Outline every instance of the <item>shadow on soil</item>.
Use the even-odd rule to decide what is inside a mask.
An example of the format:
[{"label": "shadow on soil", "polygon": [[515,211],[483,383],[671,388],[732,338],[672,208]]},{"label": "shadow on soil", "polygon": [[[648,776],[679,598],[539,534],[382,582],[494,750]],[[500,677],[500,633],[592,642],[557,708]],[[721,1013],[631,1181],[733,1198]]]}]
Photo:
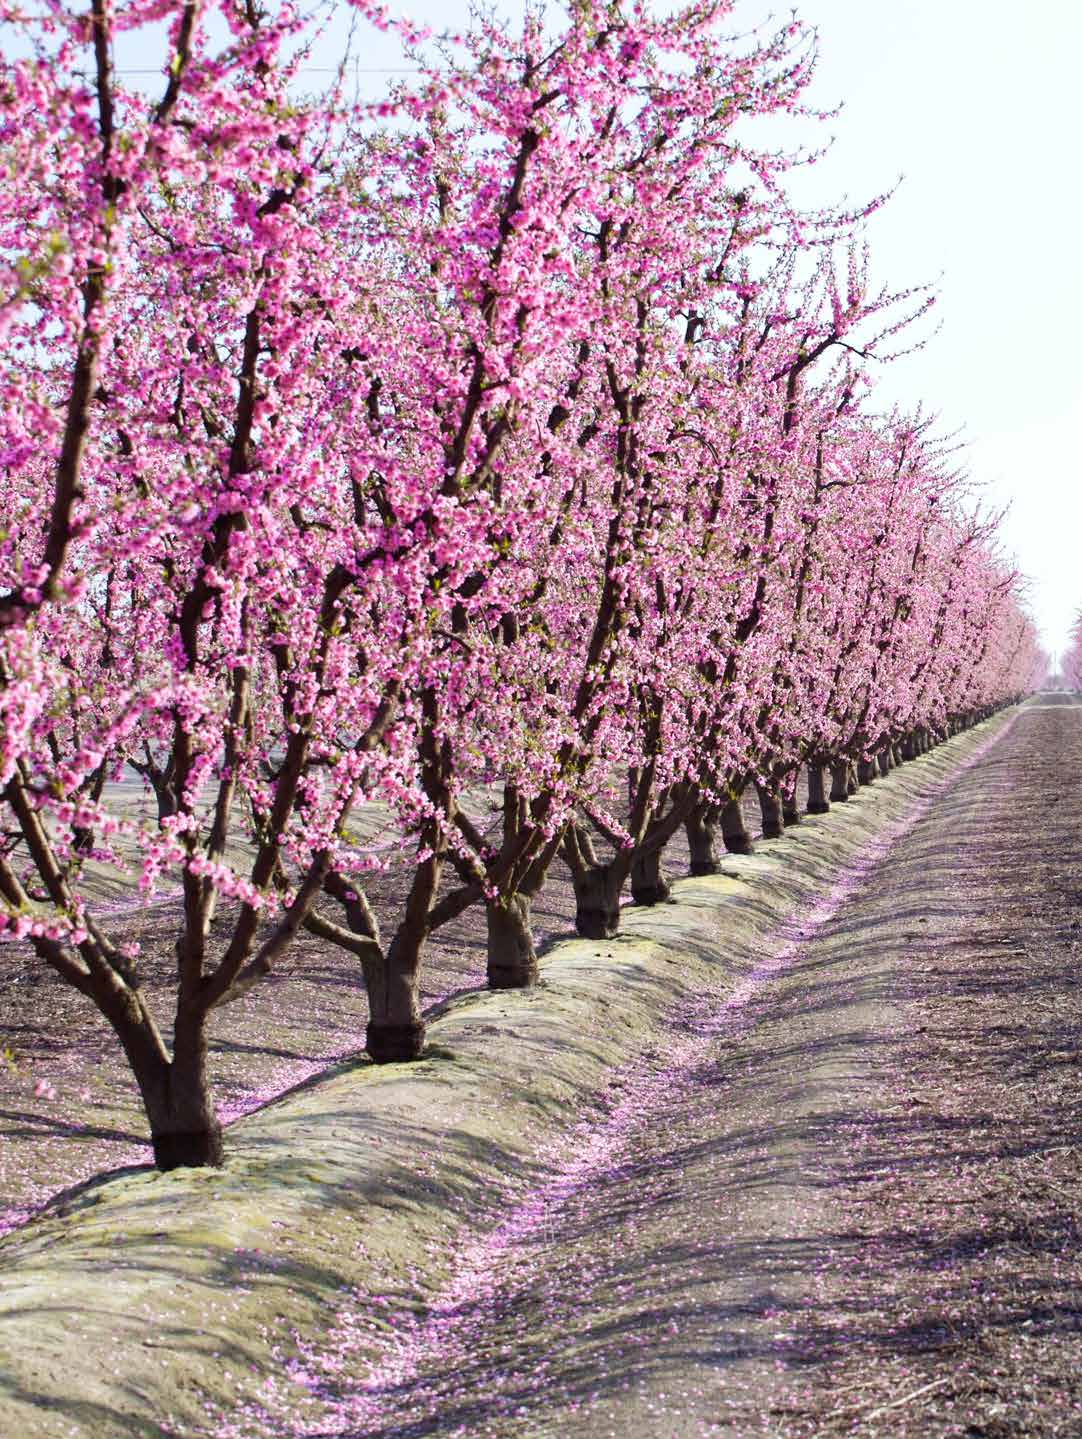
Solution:
[{"label": "shadow on soil", "polygon": [[[709,1137],[690,1140],[686,1095],[667,1144],[671,1115],[650,1116],[649,1135],[636,1137],[636,1159],[595,1175],[517,1248],[498,1292],[442,1312],[419,1348],[426,1357],[418,1376],[376,1391],[387,1422],[364,1430],[363,1439],[411,1439],[466,1431],[502,1415],[544,1416],[552,1402],[569,1415],[641,1387],[665,1393],[680,1373],[719,1374],[752,1359],[801,1371],[826,1365],[858,1347],[871,1361],[969,1355],[996,1333],[1058,1340],[1082,1334],[1082,1294],[1073,1276],[1056,1277],[1057,1262],[1082,1247],[1082,1227],[1065,1208],[1020,1214],[1002,1178],[1012,1167],[1082,1145],[1082,1111],[1049,1101],[1036,1122],[1015,1123],[1010,1111],[941,1113],[912,1091],[874,1111],[839,1103],[826,1083],[817,1094],[814,1074],[865,1069],[906,1076],[918,1048],[926,1057],[952,1045],[999,1084],[1039,1078],[1050,1066],[1080,1064],[1082,1024],[1053,1005],[1080,986],[1069,951],[1040,964],[996,930],[994,874],[1017,864],[1017,849],[1007,836],[990,836],[981,860],[993,878],[986,905],[961,931],[957,905],[922,898],[921,882],[930,865],[951,888],[967,880],[967,861],[948,845],[930,843],[919,827],[898,848],[890,894],[863,893],[860,906],[824,928],[825,953],[812,944],[793,983],[749,1005],[740,1033],[723,1036],[689,1081],[690,1115],[755,1114],[757,1094],[810,1096],[809,1112],[783,1123],[703,1126]],[[883,1185],[912,1198],[904,1221],[875,1228],[829,1221],[848,1212],[840,1201]],[[816,1191],[811,1225],[772,1231],[769,1205],[794,1187]],[[867,1027],[868,1006],[881,1015],[905,1005],[927,1015],[943,1009],[944,1025]],[[777,1042],[794,1020],[829,1018],[826,1035]],[[939,832],[965,810],[965,795],[948,794],[939,809]],[[860,979],[841,969],[856,947],[861,953]],[[1009,1272],[1009,1283],[988,1283],[988,1264]],[[1061,915],[1053,931],[1073,933],[1073,921]],[[928,1193],[941,1199],[934,1213],[920,1207]]]}]

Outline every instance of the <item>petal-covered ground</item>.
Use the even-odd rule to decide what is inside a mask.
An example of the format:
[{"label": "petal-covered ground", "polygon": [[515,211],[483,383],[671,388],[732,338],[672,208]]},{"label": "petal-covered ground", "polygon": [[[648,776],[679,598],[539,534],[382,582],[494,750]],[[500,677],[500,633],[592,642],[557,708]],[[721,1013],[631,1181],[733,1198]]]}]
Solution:
[{"label": "petal-covered ground", "polygon": [[1082,1253],[1078,1197],[1082,810],[1065,795],[1082,758],[1082,707],[1041,701],[939,750],[848,807],[731,866],[736,878],[681,888],[679,905],[629,917],[627,938],[608,946],[562,945],[550,958],[546,986],[529,996],[472,996],[436,1024],[433,1059],[393,1072],[348,1068],[238,1125],[226,1171],[131,1175],[96,1188],[2,1242],[0,1408],[20,1436],[200,1435],[202,1439],[403,1439],[457,1435],[496,1439],[735,1435],[1082,1435]]},{"label": "petal-covered ground", "polygon": [[1082,1045],[1078,944],[1082,941],[1082,812],[1062,792],[1082,761],[1082,706],[1029,705],[975,766],[967,768],[909,829],[886,836],[723,1005],[686,1016],[665,1059],[627,1074],[605,1125],[584,1131],[564,1171],[512,1213],[496,1235],[463,1252],[455,1279],[438,1305],[387,1348],[384,1362],[340,1388],[319,1435],[415,1439],[425,1436],[688,1436],[719,1434],[1082,1435]]},{"label": "petal-covered ground", "polygon": [[[54,1195],[108,1169],[151,1162],[139,1095],[112,1031],[90,1003],[63,982],[25,946],[0,942],[0,1236],[23,1223]],[[210,1068],[221,1117],[228,1124],[362,1049],[368,1009],[357,960],[324,942],[302,933],[275,972],[238,1001],[215,1011],[211,1025]],[[180,915],[176,897],[141,906],[110,896],[112,930],[126,942],[139,942],[144,986],[167,1034],[175,970],[174,948]],[[431,937],[421,975],[422,1005],[427,1010],[484,982],[486,943],[484,912],[475,906]],[[574,899],[569,877],[557,864],[534,907],[535,941],[541,946],[573,933]],[[400,861],[373,877],[367,888],[388,934],[402,909],[409,875]],[[682,831],[667,849],[666,861],[674,876],[687,872],[687,850]],[[748,832],[759,833],[758,805],[750,795],[744,805]]]}]

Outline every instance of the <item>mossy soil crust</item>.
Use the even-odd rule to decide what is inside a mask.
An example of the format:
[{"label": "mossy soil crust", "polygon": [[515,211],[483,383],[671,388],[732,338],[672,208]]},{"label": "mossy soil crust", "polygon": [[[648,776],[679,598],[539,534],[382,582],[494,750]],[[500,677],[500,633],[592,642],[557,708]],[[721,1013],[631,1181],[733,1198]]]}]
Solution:
[{"label": "mossy soil crust", "polygon": [[[140,1097],[112,1030],[83,996],[59,979],[28,945],[0,940],[0,1236],[24,1222],[59,1191],[108,1170],[150,1162],[151,1152]],[[367,1000],[357,958],[303,932],[273,972],[238,1001],[214,1012],[209,1037],[209,1066],[219,1114],[227,1125],[354,1054],[362,1046],[368,1017]],[[182,918],[177,890],[167,890],[147,902],[112,876],[95,876],[110,933],[117,942],[139,944],[143,993],[168,1036],[175,994],[175,941]],[[430,936],[420,977],[421,1003],[425,1013],[484,982],[488,942],[484,910],[474,905]],[[380,805],[363,806],[351,825],[368,836],[388,867],[369,876],[365,886],[386,935],[393,933],[401,917],[410,882],[409,851]],[[539,948],[574,933],[575,898],[569,874],[557,864],[531,910]],[[148,801],[137,784],[117,786],[108,798],[117,811],[133,816],[146,812]],[[479,794],[471,797],[471,815],[481,829],[499,830],[503,807]],[[675,875],[689,871],[683,831],[666,848],[666,863]],[[749,833],[758,834],[758,805],[753,792],[745,796],[744,821]],[[235,916],[224,901],[211,938],[220,941]],[[454,889],[458,878],[450,868],[444,883]]]},{"label": "mossy soil crust", "polygon": [[[624,934],[612,942],[563,941],[544,955],[541,987],[528,993],[470,993],[451,1000],[431,1024],[428,1057],[408,1067],[346,1062],[231,1127],[225,1170],[160,1174],[138,1169],[93,1183],[0,1242],[0,1433],[20,1436],[533,1434],[667,1434],[797,1429],[823,1408],[817,1376],[835,1362],[837,1344],[813,1356],[805,1333],[848,1261],[822,1248],[853,1185],[821,1182],[825,1163],[845,1168],[849,1117],[882,1103],[884,1036],[905,1037],[897,975],[919,975],[920,924],[949,929],[958,916],[941,856],[895,885],[893,865],[924,824],[979,830],[990,762],[1049,713],[1025,709],[967,732],[747,857],[729,857],[722,876],[678,882],[672,904],[624,911]],[[892,950],[881,953],[847,917],[870,894]],[[791,1377],[807,1353],[814,1372],[798,1393]],[[702,1154],[687,1152],[688,1125],[704,1134]],[[704,1251],[704,1234],[724,1235],[724,1253]],[[718,1345],[734,1328],[749,1340]],[[845,1252],[861,1263],[859,1238]]]}]

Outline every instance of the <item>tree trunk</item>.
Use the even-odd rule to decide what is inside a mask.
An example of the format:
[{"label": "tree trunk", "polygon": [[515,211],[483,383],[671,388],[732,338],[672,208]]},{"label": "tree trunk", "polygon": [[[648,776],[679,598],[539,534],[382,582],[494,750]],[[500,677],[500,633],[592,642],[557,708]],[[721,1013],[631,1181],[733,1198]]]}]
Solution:
[{"label": "tree trunk", "polygon": [[163,786],[155,790],[155,798],[159,822],[166,820],[177,813],[178,806],[176,796],[171,787],[167,785]]},{"label": "tree trunk", "polygon": [[368,994],[370,1016],[367,1027],[365,1049],[375,1063],[415,1060],[421,1055],[425,1038],[425,1026],[420,1014],[418,991],[420,952],[423,935],[417,939],[404,924],[390,944],[385,960],[369,973]]},{"label": "tree trunk", "polygon": [[829,812],[830,804],[826,796],[824,777],[824,766],[817,764],[808,764],[807,769],[808,793],[807,813],[812,814],[821,814]]},{"label": "tree trunk", "polygon": [[690,853],[690,874],[695,877],[718,873],[720,867],[716,849],[716,821],[711,811],[701,813],[696,811],[686,820],[685,827]]},{"label": "tree trunk", "polygon": [[768,839],[781,838],[784,827],[780,801],[776,789],[756,780],[755,786],[760,806],[763,838]]},{"label": "tree trunk", "polygon": [[862,758],[859,762],[857,772],[857,777],[860,784],[865,785],[873,783],[877,773],[877,768],[874,758]]},{"label": "tree trunk", "polygon": [[182,1167],[217,1167],[223,1163],[222,1133],[207,1075],[206,1014],[199,1013],[177,1018],[173,1060],[166,1066],[133,1064],[150,1125],[155,1164],[160,1170],[167,1171]]},{"label": "tree trunk", "polygon": [[671,885],[661,866],[662,846],[653,846],[649,851],[637,853],[633,860],[630,874],[632,895],[637,904],[652,905],[663,902],[671,896]]},{"label": "tree trunk", "polygon": [[566,828],[561,851],[571,873],[576,903],[576,932],[583,937],[597,940],[612,938],[618,933],[620,916],[619,901],[621,891],[630,866],[626,852],[620,852],[607,864],[599,861],[590,836],[573,820]]},{"label": "tree trunk", "polygon": [[880,777],[886,777],[893,766],[891,751],[889,746],[885,746],[877,753],[876,760]]},{"label": "tree trunk", "polygon": [[487,982],[491,989],[515,989],[528,988],[536,984],[539,976],[538,961],[532,933],[530,896],[521,892],[486,904],[487,938]]},{"label": "tree trunk", "polygon": [[904,746],[901,741],[894,741],[891,746],[891,754],[894,766],[900,766],[906,758],[904,750]]},{"label": "tree trunk", "polygon": [[738,854],[749,854],[753,852],[753,845],[751,837],[746,828],[739,799],[733,799],[724,806],[721,815],[722,838],[726,851]]},{"label": "tree trunk", "polygon": [[849,796],[855,795],[859,789],[859,784],[855,768],[851,763],[847,768],[847,779],[846,777],[847,792]]},{"label": "tree trunk", "polygon": [[799,769],[794,769],[786,774],[779,782],[779,792],[783,825],[787,828],[799,823],[802,818],[797,799],[797,786],[799,775]]},{"label": "tree trunk", "polygon": [[831,787],[829,795],[830,802],[835,803],[847,802],[849,795],[848,783],[849,775],[849,764],[845,761],[837,761],[830,766],[831,778]]},{"label": "tree trunk", "polygon": [[613,938],[618,932],[620,915],[619,900],[623,875],[618,876],[610,865],[597,864],[588,866],[579,873],[573,873],[573,884],[576,901],[576,931],[582,937],[596,940]]}]

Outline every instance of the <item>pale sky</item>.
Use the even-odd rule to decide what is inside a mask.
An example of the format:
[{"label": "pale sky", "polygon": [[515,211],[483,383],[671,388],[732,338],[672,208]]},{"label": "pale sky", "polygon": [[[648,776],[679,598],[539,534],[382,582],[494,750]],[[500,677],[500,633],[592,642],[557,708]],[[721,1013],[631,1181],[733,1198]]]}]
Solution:
[{"label": "pale sky", "polygon": [[[1032,607],[1048,649],[1062,650],[1070,621],[1082,602],[1082,460],[1072,427],[1082,416],[1082,309],[1079,82],[1082,29],[1081,0],[807,0],[798,13],[819,28],[822,57],[815,90],[824,103],[840,97],[846,106],[832,126],[835,152],[804,177],[827,200],[837,187],[861,198],[901,173],[905,179],[885,211],[873,220],[870,234],[876,271],[893,285],[937,279],[939,332],[925,350],[895,365],[883,381],[903,401],[923,400],[969,440],[969,469],[997,506],[1011,505],[1004,537],[1032,582]],[[765,14],[770,6],[750,0],[740,13]]]},{"label": "pale sky", "polygon": [[[893,287],[936,281],[940,331],[925,349],[887,369],[881,391],[908,406],[921,401],[968,440],[968,467],[996,507],[1011,505],[1003,536],[1032,582],[1032,608],[1048,649],[1062,650],[1070,621],[1082,602],[1082,464],[1071,426],[1082,409],[1082,316],[1080,164],[1079,59],[1082,54],[1082,0],[803,0],[796,12],[819,30],[822,57],[812,97],[825,109],[843,101],[845,109],[821,131],[837,137],[829,157],[800,176],[792,193],[804,204],[867,199],[905,177],[896,195],[870,225],[874,276]],[[438,29],[462,27],[469,9],[465,0],[394,0],[393,8]],[[376,35],[355,55],[358,66],[377,70],[397,63],[393,42]],[[786,17],[790,7],[762,0],[737,0],[733,26],[752,25],[771,13]],[[331,34],[313,64],[335,64],[335,40]],[[510,18],[521,14],[522,0],[500,0],[494,9]],[[383,80],[374,73],[361,79],[370,94]]]}]

